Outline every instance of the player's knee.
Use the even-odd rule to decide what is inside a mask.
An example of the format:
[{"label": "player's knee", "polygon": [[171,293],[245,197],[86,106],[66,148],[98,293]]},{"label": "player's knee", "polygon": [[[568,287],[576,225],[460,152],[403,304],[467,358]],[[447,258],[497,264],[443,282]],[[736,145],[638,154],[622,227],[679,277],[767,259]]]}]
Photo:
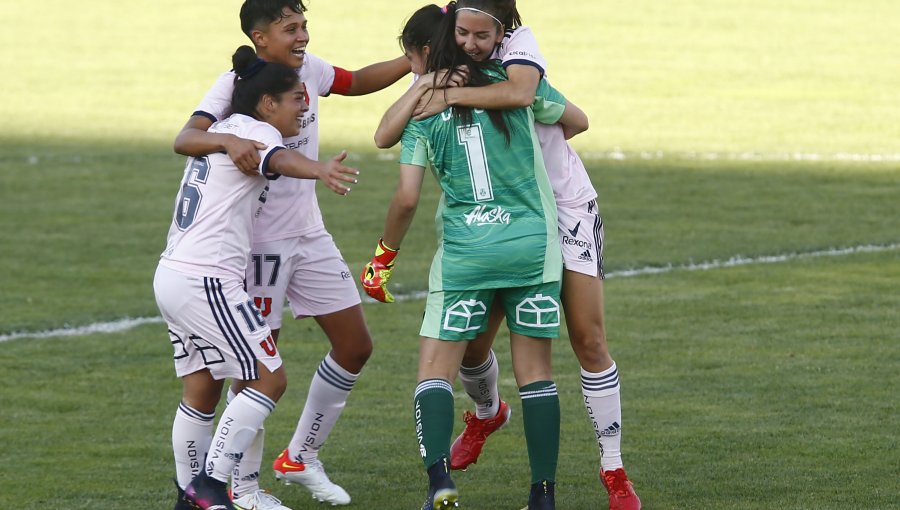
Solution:
[{"label": "player's knee", "polygon": [[608,351],[608,348],[605,336],[602,331],[592,330],[569,332],[572,348],[582,367],[590,369],[595,369],[598,367],[607,367],[611,365],[612,361]]}]

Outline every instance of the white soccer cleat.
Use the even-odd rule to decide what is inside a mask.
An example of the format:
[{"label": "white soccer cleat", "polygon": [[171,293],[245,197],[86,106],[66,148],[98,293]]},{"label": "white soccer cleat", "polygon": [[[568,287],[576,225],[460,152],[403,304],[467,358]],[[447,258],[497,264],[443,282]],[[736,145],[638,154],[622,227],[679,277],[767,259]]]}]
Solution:
[{"label": "white soccer cleat", "polygon": [[276,478],[287,484],[298,484],[303,486],[311,492],[313,498],[320,502],[328,503],[333,506],[342,505],[348,505],[351,501],[349,494],[340,486],[330,481],[321,462],[317,460],[303,463],[292,462],[286,450],[274,461],[273,466]]},{"label": "white soccer cleat", "polygon": [[292,510],[281,504],[281,501],[267,492],[261,489],[244,495],[232,501],[236,510]]}]

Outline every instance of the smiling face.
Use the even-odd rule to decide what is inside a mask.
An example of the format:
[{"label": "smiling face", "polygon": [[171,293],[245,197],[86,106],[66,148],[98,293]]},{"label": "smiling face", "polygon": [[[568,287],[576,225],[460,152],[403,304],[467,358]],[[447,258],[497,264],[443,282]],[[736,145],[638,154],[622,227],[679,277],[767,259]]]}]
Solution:
[{"label": "smiling face", "polygon": [[491,57],[495,48],[503,39],[503,27],[498,25],[496,21],[486,14],[469,10],[458,10],[456,14],[455,37],[457,45],[476,61],[482,61]]},{"label": "smiling face", "polygon": [[252,32],[251,37],[260,58],[269,62],[279,63],[294,68],[300,68],[304,60],[306,48],[309,41],[309,34],[307,28],[307,21],[304,14],[295,12],[288,8],[284,8],[281,18]]},{"label": "smiling face", "polygon": [[264,96],[262,100],[263,104],[258,110],[264,112],[261,119],[275,127],[285,137],[297,136],[300,131],[300,122],[304,114],[309,108],[306,98],[306,90],[304,84],[298,80],[295,86],[290,90],[276,96]]}]

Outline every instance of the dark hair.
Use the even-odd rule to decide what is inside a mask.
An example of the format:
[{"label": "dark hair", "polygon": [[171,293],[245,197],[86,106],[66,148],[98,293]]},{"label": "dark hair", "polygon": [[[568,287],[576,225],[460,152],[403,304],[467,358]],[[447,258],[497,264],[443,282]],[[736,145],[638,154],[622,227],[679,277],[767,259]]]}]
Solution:
[{"label": "dark hair", "polygon": [[429,45],[437,26],[443,21],[445,14],[441,7],[431,4],[418,9],[409,19],[406,23],[398,39],[403,50],[420,50],[424,47]]},{"label": "dark hair", "polygon": [[474,8],[490,14],[500,20],[506,30],[513,30],[523,25],[521,18],[516,6],[516,0],[458,0],[457,7],[461,7]]},{"label": "dark hair", "polygon": [[[442,69],[453,69],[462,65],[467,66],[469,73],[466,85],[475,87],[489,85],[499,81],[497,77],[504,75],[502,68],[497,61],[490,59],[482,61],[476,61],[456,44],[455,31],[456,10],[458,3],[450,2],[446,7],[448,16],[441,20],[436,29],[430,45],[430,49],[426,62],[426,72]],[[502,133],[508,142],[510,141],[510,132],[505,120],[505,111],[488,109],[485,110],[496,129]],[[473,119],[473,108],[456,105],[452,109],[454,117],[463,124],[471,124]],[[435,75],[435,88],[442,86],[437,83],[437,75]]]},{"label": "dark hair", "polygon": [[296,70],[282,64],[266,62],[258,58],[253,48],[243,45],[238,48],[232,57],[232,61],[236,75],[234,90],[232,96],[232,109],[233,113],[243,114],[259,119],[256,110],[260,100],[264,95],[278,96],[293,89],[299,80]]},{"label": "dark hair", "polygon": [[283,10],[287,8],[296,13],[300,14],[304,13],[307,9],[302,0],[245,0],[240,10],[240,19],[242,31],[252,40],[251,34],[256,27],[260,24],[270,24],[283,18]]}]

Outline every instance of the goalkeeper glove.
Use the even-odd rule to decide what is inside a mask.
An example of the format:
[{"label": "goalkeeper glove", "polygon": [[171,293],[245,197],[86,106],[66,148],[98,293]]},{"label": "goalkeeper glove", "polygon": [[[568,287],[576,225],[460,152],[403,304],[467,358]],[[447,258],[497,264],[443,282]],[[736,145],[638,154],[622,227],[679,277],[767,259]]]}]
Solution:
[{"label": "goalkeeper glove", "polygon": [[387,284],[390,279],[394,265],[394,259],[399,251],[390,248],[384,244],[383,240],[379,240],[374,256],[371,261],[366,264],[360,276],[360,280],[365,291],[369,296],[381,302],[390,303],[395,299],[387,289]]}]

